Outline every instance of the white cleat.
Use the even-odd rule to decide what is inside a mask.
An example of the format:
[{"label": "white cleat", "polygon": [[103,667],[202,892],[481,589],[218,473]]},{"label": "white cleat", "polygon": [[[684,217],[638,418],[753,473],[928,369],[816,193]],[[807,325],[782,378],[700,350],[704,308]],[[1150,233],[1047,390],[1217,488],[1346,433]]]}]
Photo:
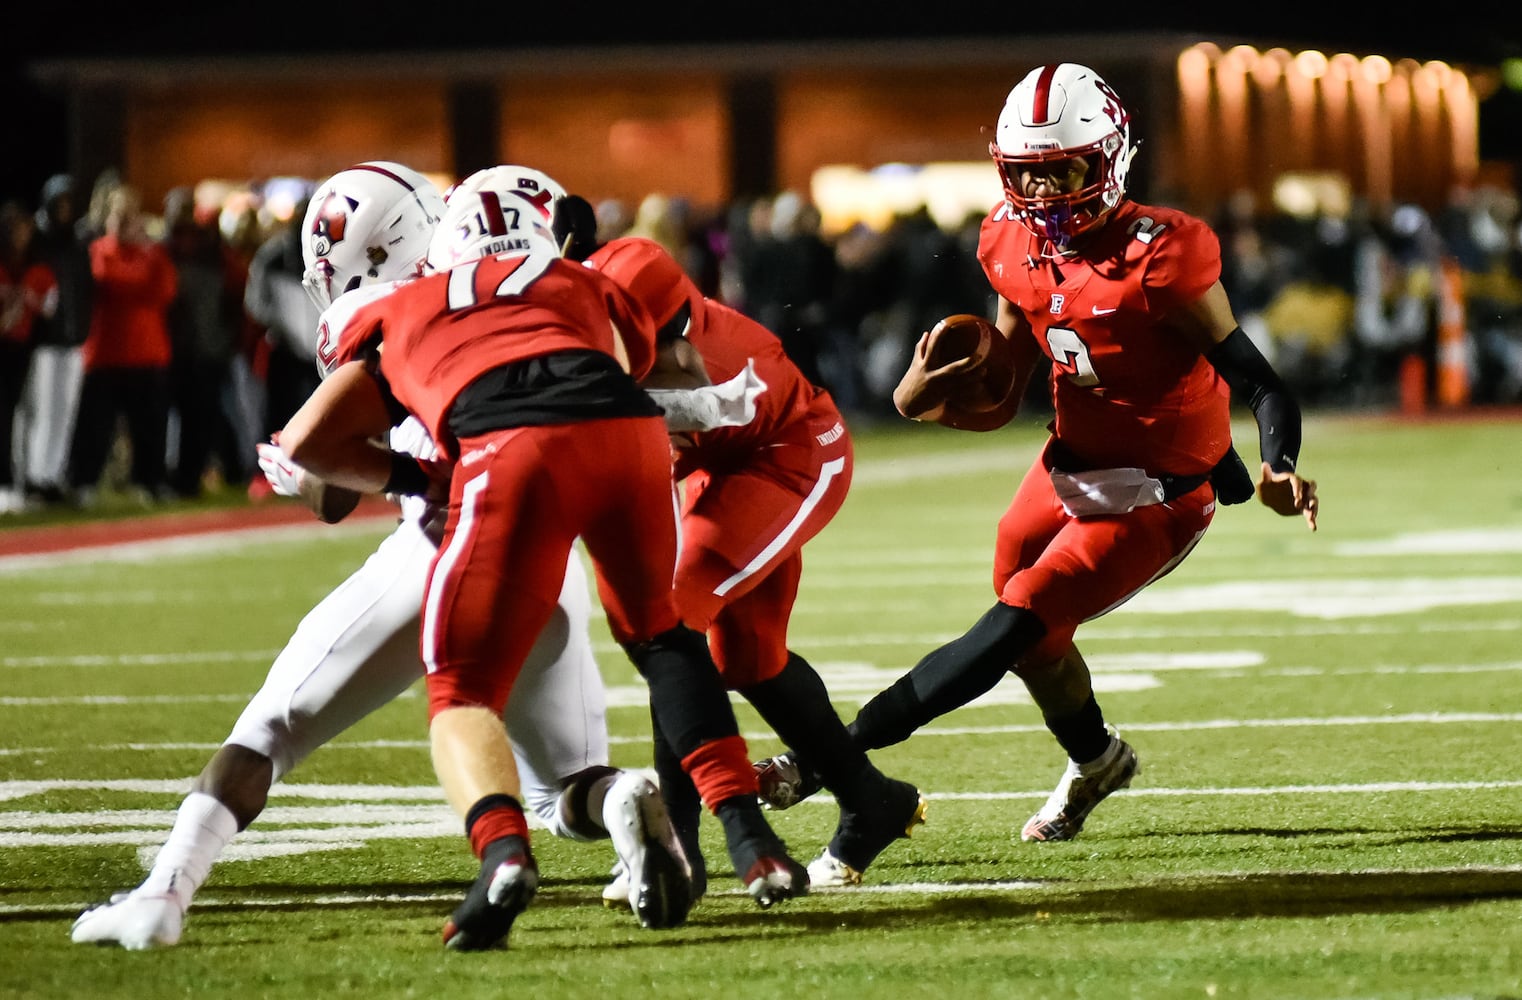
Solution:
[{"label": "white cleat", "polygon": [[113,896],[109,903],[90,909],[77,918],[72,927],[71,938],[75,943],[116,944],[133,951],[177,945],[181,935],[184,911],[177,895],[172,892],[141,895],[135,892]]},{"label": "white cleat", "polygon": [[692,872],[657,787],[641,774],[626,771],[609,787],[603,807],[603,818],[624,871],[603,892],[604,902],[616,902],[619,891],[644,928],[659,929],[676,927],[684,923],[693,901]]},{"label": "white cleat", "polygon": [[1070,760],[1058,785],[1043,807],[1027,821],[1021,832],[1023,841],[1055,842],[1071,840],[1081,832],[1086,820],[1095,807],[1112,793],[1129,786],[1140,770],[1138,756],[1130,745],[1112,733],[1112,744],[1101,757],[1085,765],[1080,765]]},{"label": "white cleat", "polygon": [[862,881],[862,873],[837,858],[826,847],[821,855],[807,866],[811,887],[836,887],[859,886]]},{"label": "white cleat", "polygon": [[621,908],[629,904],[629,879],[624,863],[620,861],[615,863],[611,871],[611,879],[608,885],[604,887],[601,896],[604,906],[611,909]]}]

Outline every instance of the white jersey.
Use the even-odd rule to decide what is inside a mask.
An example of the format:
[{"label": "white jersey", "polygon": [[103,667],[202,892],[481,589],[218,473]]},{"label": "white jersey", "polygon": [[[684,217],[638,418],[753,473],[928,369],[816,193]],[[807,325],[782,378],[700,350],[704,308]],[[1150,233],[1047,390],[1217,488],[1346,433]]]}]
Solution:
[{"label": "white jersey", "polygon": [[[359,287],[340,296],[319,316],[316,349],[319,370],[324,378],[331,373],[338,335],[359,308],[384,297],[408,282],[394,281]],[[390,448],[424,460],[431,460],[437,457],[436,445],[422,423],[409,415],[403,422],[392,428],[389,437]],[[442,539],[445,511],[421,497],[411,495],[398,497],[403,519],[420,525],[436,544]]]}]

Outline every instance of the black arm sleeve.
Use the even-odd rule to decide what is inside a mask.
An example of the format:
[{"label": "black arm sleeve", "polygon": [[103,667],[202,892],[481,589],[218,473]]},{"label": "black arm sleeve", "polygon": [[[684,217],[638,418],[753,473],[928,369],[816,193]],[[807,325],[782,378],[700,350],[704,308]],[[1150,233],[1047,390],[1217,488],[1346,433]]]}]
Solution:
[{"label": "black arm sleeve", "polygon": [[1237,328],[1205,355],[1235,394],[1246,399],[1259,426],[1261,458],[1276,472],[1294,472],[1301,443],[1301,412],[1289,389],[1241,328]]}]

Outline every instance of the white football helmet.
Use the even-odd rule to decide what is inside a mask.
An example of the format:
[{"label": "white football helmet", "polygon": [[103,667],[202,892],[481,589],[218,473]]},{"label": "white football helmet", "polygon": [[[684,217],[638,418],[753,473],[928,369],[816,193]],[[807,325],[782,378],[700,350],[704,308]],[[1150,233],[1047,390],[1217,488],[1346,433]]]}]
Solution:
[{"label": "white football helmet", "polygon": [[362,285],[403,279],[419,273],[429,242],[444,211],[444,200],[437,187],[419,172],[391,161],[369,161],[344,169],[321,184],[311,197],[302,228],[303,284],[319,311],[327,308],[340,295]]},{"label": "white football helmet", "polygon": [[445,217],[436,231],[427,251],[427,268],[441,272],[466,261],[488,256],[521,256],[532,252],[560,256],[561,248],[552,228],[556,204],[567,195],[564,187],[539,170],[517,165],[501,165],[476,172],[451,188],[446,197]]},{"label": "white football helmet", "polygon": [[[1131,158],[1135,150],[1130,140],[1130,116],[1113,90],[1091,68],[1071,63],[1045,65],[1030,72],[1010,92],[998,121],[994,140],[988,148],[1000,172],[1006,197],[1028,230],[1064,249],[1074,238],[1094,228],[1124,199]],[[1077,191],[1034,197],[1025,196],[1019,176],[1022,169],[1072,158],[1084,158],[1090,167],[1082,185]]]}]

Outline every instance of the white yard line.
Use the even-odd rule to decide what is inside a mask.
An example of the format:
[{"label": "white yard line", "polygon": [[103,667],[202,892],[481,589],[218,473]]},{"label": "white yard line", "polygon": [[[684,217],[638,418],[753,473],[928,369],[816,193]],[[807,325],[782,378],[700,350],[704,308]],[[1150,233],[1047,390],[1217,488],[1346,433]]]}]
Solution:
[{"label": "white yard line", "polygon": [[[1522,713],[1470,713],[1434,712],[1375,715],[1202,720],[1122,723],[1126,732],[1186,732],[1246,729],[1331,728],[1339,727],[1490,724],[1514,725],[1522,722]],[[74,785],[58,782],[0,782],[0,801],[15,797],[11,792],[40,784],[50,787],[80,787],[143,791],[188,790],[189,777],[170,780],[169,785],[159,781],[81,781]],[[981,726],[928,726],[916,731],[915,738],[1012,735],[1048,732],[1042,723]],[[222,744],[207,742],[127,742],[94,744],[88,749],[93,752],[172,752],[189,750],[214,751]],[[339,739],[324,746],[323,751],[366,751],[378,749],[428,750],[428,740],[377,740],[351,741]],[[74,745],[0,748],[0,756],[37,756],[59,752],[80,753],[80,746]],[[638,745],[648,743],[648,735],[609,736],[612,745]],[[741,733],[748,742],[774,742],[776,735],[766,730]]]}]

